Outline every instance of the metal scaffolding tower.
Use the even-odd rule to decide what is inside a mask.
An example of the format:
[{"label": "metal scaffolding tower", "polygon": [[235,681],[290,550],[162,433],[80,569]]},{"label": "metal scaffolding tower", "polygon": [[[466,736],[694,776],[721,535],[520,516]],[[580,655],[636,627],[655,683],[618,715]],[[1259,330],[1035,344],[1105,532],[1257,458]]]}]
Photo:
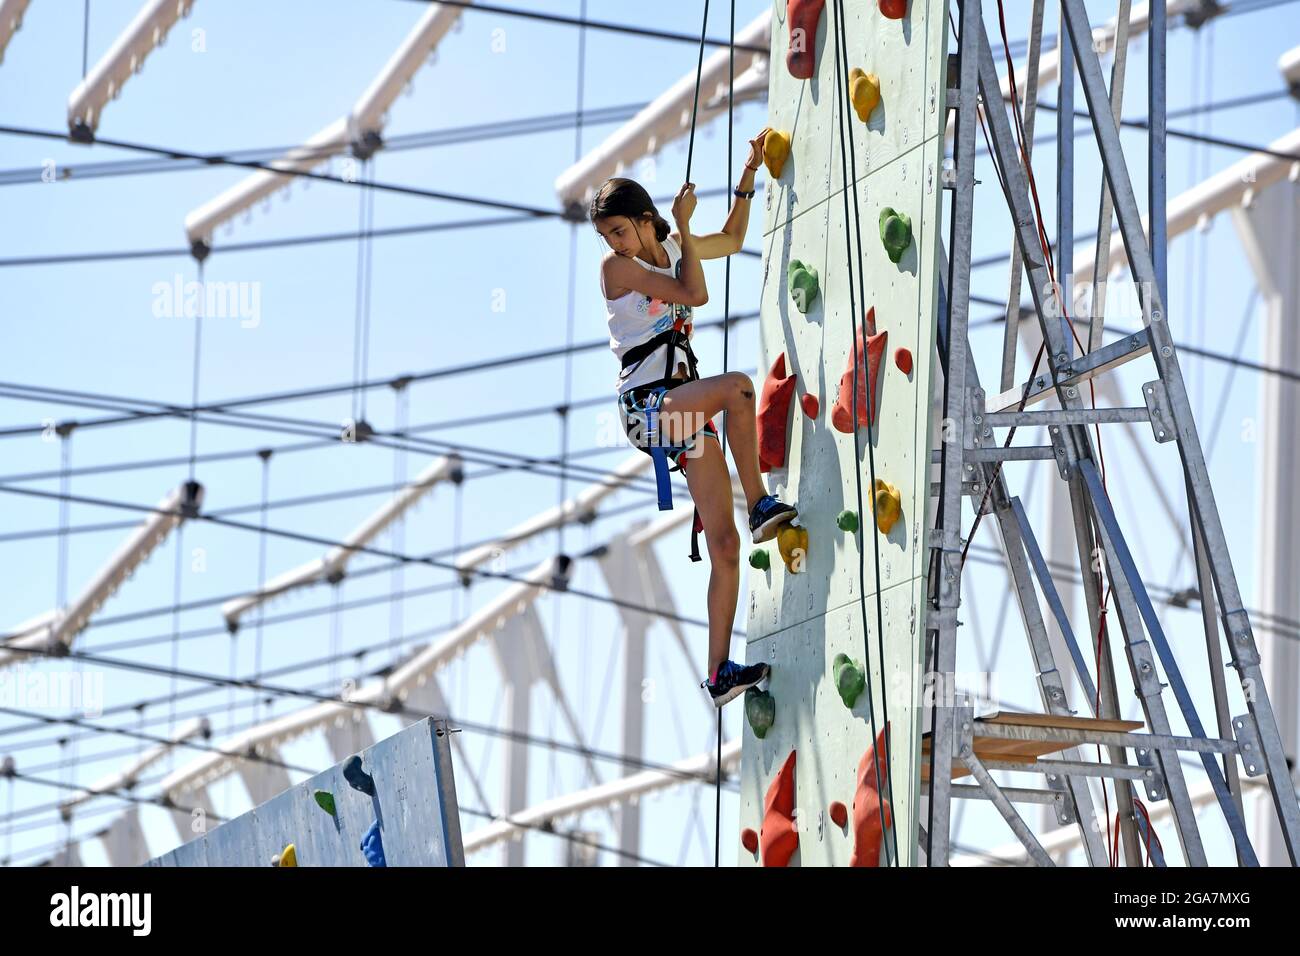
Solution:
[{"label": "metal scaffolding tower", "polygon": [[[1288,860],[1296,865],[1300,817],[1285,747],[1232,563],[1169,325],[1164,272],[1164,16],[1151,18],[1151,214],[1148,242],[1083,0],[1061,0],[1065,63],[1071,50],[1105,174],[1101,236],[1108,235],[1112,205],[1142,309],[1143,329],[1102,347],[1099,315],[1075,328],[1066,283],[1073,255],[1068,242],[1058,242],[1058,270],[1053,270],[1031,170],[1006,113],[979,0],[963,0],[947,103],[957,114],[946,306],[940,320],[939,356],[944,375],[945,438],[935,455],[941,469],[931,546],[934,552],[926,629],[928,655],[940,687],[953,687],[957,664],[963,571],[967,542],[961,531],[962,496],[971,496],[978,517],[994,517],[1023,618],[1044,713],[976,717],[971,702],[959,695],[934,701],[928,740],[928,822],[919,835],[931,866],[949,865],[952,799],[976,797],[992,801],[1036,864],[1055,862],[1014,806],[1026,802],[1055,805],[1060,822],[1077,824],[1091,865],[1110,862],[1087,784],[1088,776],[1114,780],[1126,864],[1139,867],[1150,822],[1138,801],[1138,783],[1149,801],[1166,801],[1188,865],[1209,864],[1180,753],[1198,755],[1242,865],[1259,864],[1244,823],[1237,760],[1248,778],[1265,777]],[[1149,421],[1155,443],[1176,443],[1183,471],[1216,717],[1214,734],[1207,732],[1107,492],[1098,446],[1104,425]],[[984,121],[1043,338],[1040,358],[1027,380],[992,396],[981,389],[968,332],[977,127]],[[1024,509],[1001,471],[1003,461],[1052,460],[1068,489],[1075,543],[1089,611],[1086,625],[1069,620]],[[1152,360],[1156,376],[1142,386],[1142,404],[1102,409],[1085,402],[1081,386],[1145,355]],[[1113,655],[1127,663],[1144,720],[1122,722]],[[1072,152],[1062,148],[1058,213],[1060,235],[1069,237],[1073,190]],[[1051,443],[1034,447],[997,442],[994,429],[1045,427]],[[999,787],[988,771],[996,769],[1043,774],[1047,790]],[[1065,695],[1064,667],[1072,667],[1093,711],[1090,717],[1071,714]],[[1231,714],[1223,664],[1236,669],[1247,712]],[[1048,636],[1040,594],[1064,639],[1070,661],[1058,661]],[[1067,750],[1087,744],[1107,747],[1108,763],[1082,763]],[[1106,617],[1112,595],[1122,641],[1115,645]],[[1018,280],[1007,303],[1009,317],[1020,312]],[[954,786],[954,777],[972,774],[978,787]],[[1070,110],[1067,83],[1062,87],[1061,114]],[[1029,407],[1055,397],[1059,408]],[[1060,139],[1071,139],[1071,123],[1064,122]],[[1014,322],[1007,329],[1014,362]]]}]

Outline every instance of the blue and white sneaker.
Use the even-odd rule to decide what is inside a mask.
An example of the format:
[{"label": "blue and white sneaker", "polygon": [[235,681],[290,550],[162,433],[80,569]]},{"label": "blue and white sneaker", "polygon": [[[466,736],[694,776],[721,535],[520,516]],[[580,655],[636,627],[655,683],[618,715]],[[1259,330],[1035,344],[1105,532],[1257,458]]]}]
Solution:
[{"label": "blue and white sneaker", "polygon": [[780,526],[796,517],[798,513],[795,507],[781,502],[771,495],[764,495],[756,504],[750,513],[749,524],[754,544],[759,544],[775,538]]},{"label": "blue and white sneaker", "polygon": [[713,681],[707,680],[700,685],[709,691],[715,707],[720,708],[731,700],[744,693],[748,688],[756,685],[768,677],[770,670],[769,665],[765,663],[743,666],[727,659],[718,669]]}]

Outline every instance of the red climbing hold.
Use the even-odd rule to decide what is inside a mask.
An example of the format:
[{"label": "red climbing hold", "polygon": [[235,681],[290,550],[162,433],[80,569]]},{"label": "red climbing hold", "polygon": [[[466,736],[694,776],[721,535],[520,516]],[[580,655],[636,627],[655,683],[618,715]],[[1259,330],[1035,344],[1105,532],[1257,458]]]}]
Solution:
[{"label": "red climbing hold", "polygon": [[907,8],[907,0],[879,0],[879,7],[883,16],[889,19],[902,19],[906,16]]},{"label": "red climbing hold", "polygon": [[841,801],[833,801],[829,807],[829,813],[832,820],[838,827],[843,828],[847,822],[847,808]]},{"label": "red climbing hold", "polygon": [[785,354],[781,353],[774,363],[764,384],[757,408],[758,455],[761,473],[785,466],[789,415],[789,405],[795,390],[796,376],[786,374]]},{"label": "red climbing hold", "polygon": [[879,787],[885,789],[888,765],[885,743],[888,724],[880,733],[874,745],[868,748],[859,762],[853,808],[854,848],[850,860],[850,867],[878,867],[883,839],[882,818],[885,827],[892,827],[892,811],[888,800],[884,798],[877,786],[877,773],[876,754],[880,752],[879,769]]},{"label": "red climbing hold", "polygon": [[812,419],[816,419],[819,415],[820,409],[820,404],[819,399],[815,394],[807,393],[801,397],[801,405],[806,416]]},{"label": "red climbing hold", "polygon": [[758,852],[759,842],[758,834],[751,828],[746,828],[742,830],[741,837],[742,846],[750,853],[754,853]]},{"label": "red climbing hold", "polygon": [[[857,371],[857,408],[855,417],[850,411],[854,390],[853,371],[853,353],[849,355],[848,367],[840,379],[838,395],[831,416],[833,428],[845,433],[852,433],[855,426],[871,425],[875,422],[877,408],[876,393],[878,389],[879,369],[887,341],[887,331],[874,334],[867,333],[865,339],[863,331],[859,331],[857,346],[859,365]],[[867,329],[874,329],[874,309],[870,309],[867,319]],[[866,374],[864,379],[862,362],[865,358]]]},{"label": "red climbing hold", "polygon": [[762,862],[763,867],[785,867],[798,846],[798,835],[794,823],[795,785],[795,769],[796,751],[792,750],[766,792],[764,804],[764,818],[761,830]]},{"label": "red climbing hold", "polygon": [[791,75],[799,79],[810,79],[814,75],[816,66],[814,48],[819,21],[824,7],[824,0],[788,0],[787,17],[790,33],[788,50],[786,60],[788,69]]},{"label": "red climbing hold", "polygon": [[910,352],[907,348],[899,347],[894,354],[894,361],[899,370],[904,374],[910,376],[913,366],[912,356]]}]

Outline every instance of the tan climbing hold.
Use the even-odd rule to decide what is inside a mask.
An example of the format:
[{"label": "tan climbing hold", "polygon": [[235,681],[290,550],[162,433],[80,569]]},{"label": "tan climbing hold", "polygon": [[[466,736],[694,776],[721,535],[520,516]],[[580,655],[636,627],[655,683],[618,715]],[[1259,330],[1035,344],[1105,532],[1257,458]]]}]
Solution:
[{"label": "tan climbing hold", "polygon": [[806,569],[808,546],[808,532],[807,528],[786,523],[779,531],[777,537],[778,549],[787,568],[792,573],[798,573]]},{"label": "tan climbing hold", "polygon": [[790,133],[775,129],[769,129],[764,139],[763,146],[764,162],[771,178],[776,179],[780,177],[791,149]]},{"label": "tan climbing hold", "polygon": [[898,488],[878,477],[874,483],[873,506],[877,527],[882,534],[888,534],[891,530],[901,515],[901,497]]},{"label": "tan climbing hold", "polygon": [[881,102],[881,95],[879,78],[874,74],[865,72],[858,68],[853,68],[850,72],[850,93],[852,102],[859,119],[864,122],[868,122],[872,113]]}]

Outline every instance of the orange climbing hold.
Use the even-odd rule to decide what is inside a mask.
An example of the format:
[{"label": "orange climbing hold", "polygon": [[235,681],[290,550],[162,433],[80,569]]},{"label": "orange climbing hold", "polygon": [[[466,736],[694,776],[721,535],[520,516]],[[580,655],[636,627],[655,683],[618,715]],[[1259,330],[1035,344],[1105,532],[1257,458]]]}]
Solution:
[{"label": "orange climbing hold", "polygon": [[[892,812],[889,802],[878,789],[885,788],[888,765],[886,749],[887,724],[881,731],[873,746],[869,746],[859,762],[853,808],[854,848],[850,860],[850,867],[879,867],[880,853],[884,837],[883,827],[892,827]],[[877,766],[879,771],[879,785],[877,781]],[[876,754],[881,754],[878,762]]]},{"label": "orange climbing hold", "polygon": [[856,416],[849,411],[853,400],[854,382],[853,353],[849,355],[848,367],[841,377],[837,399],[831,414],[832,426],[843,433],[853,433],[855,426],[874,425],[877,410],[876,393],[879,380],[879,370],[887,340],[888,331],[873,334],[875,323],[873,307],[868,313],[866,329],[859,331],[857,345],[858,365],[856,378],[857,396]]},{"label": "orange climbing hold", "polygon": [[757,853],[759,846],[759,838],[757,833],[751,828],[746,828],[742,830],[741,837],[742,846],[750,853]]},{"label": "orange climbing hold", "polygon": [[845,827],[848,819],[846,806],[841,801],[833,801],[829,807],[829,814],[835,825],[841,828]]},{"label": "orange climbing hold", "polygon": [[786,458],[790,402],[794,394],[797,375],[787,375],[785,354],[781,353],[773,364],[762,390],[757,409],[758,454],[761,472],[768,472],[775,468],[784,467]]},{"label": "orange climbing hold", "polygon": [[801,406],[806,416],[811,419],[818,418],[820,410],[820,404],[818,396],[811,393],[805,393],[801,399]]},{"label": "orange climbing hold", "polygon": [[764,800],[764,818],[760,834],[762,853],[762,866],[767,867],[785,867],[798,846],[798,834],[794,824],[795,801],[795,773],[796,751],[792,750],[769,787]]},{"label": "orange climbing hold", "polygon": [[789,28],[789,46],[786,58],[787,66],[791,75],[799,79],[811,79],[816,71],[815,44],[818,25],[824,6],[824,0],[788,0],[787,17]]},{"label": "orange climbing hold", "polygon": [[897,368],[906,375],[910,376],[913,368],[913,362],[910,350],[904,347],[899,347],[894,354],[894,360]]}]

